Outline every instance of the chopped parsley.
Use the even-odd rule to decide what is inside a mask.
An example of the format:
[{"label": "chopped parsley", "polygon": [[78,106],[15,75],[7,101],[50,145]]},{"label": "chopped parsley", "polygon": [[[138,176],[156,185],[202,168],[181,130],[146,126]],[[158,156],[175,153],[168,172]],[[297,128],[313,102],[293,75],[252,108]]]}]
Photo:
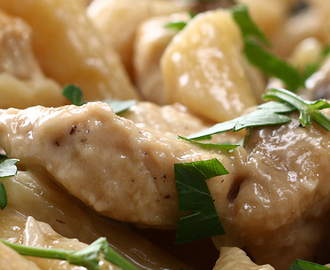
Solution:
[{"label": "chopped parsley", "polygon": [[[175,21],[173,22],[172,22],[165,24],[165,27],[168,28],[177,29],[175,30],[181,31],[187,24],[187,22],[185,21]],[[195,17],[197,14],[193,12],[189,12],[190,18],[189,20]]]},{"label": "chopped parsley", "polygon": [[221,175],[228,174],[228,172],[220,162],[216,159],[201,161],[186,163],[179,163],[174,165],[175,174],[175,178],[179,200],[179,211],[193,211],[193,214],[180,218],[177,229],[177,233],[175,243],[178,244],[190,242],[209,237],[225,234],[224,230],[214,204],[214,201],[211,195],[205,180]]},{"label": "chopped parsley", "polygon": [[[190,140],[184,137],[180,136],[177,136],[181,139],[184,140],[189,141],[205,149],[217,149],[223,151],[230,151],[234,149],[239,146],[240,146],[240,144],[236,144],[226,143],[222,144],[206,143],[201,143],[197,141]],[[206,136],[208,137],[204,137],[201,139],[210,139],[210,137]]]},{"label": "chopped parsley", "polygon": [[234,20],[240,28],[242,33],[244,44],[244,52],[250,63],[254,65],[267,74],[273,76],[282,80],[290,91],[296,91],[300,87],[304,87],[306,78],[294,67],[264,48],[266,47],[270,48],[271,44],[259,27],[254,23],[250,16],[246,5],[237,5],[231,9]]},{"label": "chopped parsley", "polygon": [[83,102],[83,94],[79,86],[78,86],[70,84],[66,86],[65,86],[62,93],[71,103],[77,106],[80,106],[86,103]]},{"label": "chopped parsley", "polygon": [[71,264],[85,267],[89,270],[99,270],[100,255],[102,254],[104,259],[126,270],[139,270],[137,268],[121,256],[113,249],[109,245],[105,238],[101,237],[85,248],[81,250],[74,250],[56,249],[36,247],[26,246],[12,243],[0,239],[1,243],[2,242],[13,249],[21,255],[30,256],[40,257],[44,258],[65,260]]},{"label": "chopped parsley", "polygon": [[[79,86],[68,84],[63,90],[62,94],[73,104],[77,106],[80,106],[86,104],[86,102],[83,102],[83,93]],[[106,103],[111,106],[115,113],[118,114],[128,109],[132,106],[136,104],[136,100],[123,100],[107,99],[102,102]]]},{"label": "chopped parsley", "polygon": [[118,114],[128,109],[132,106],[136,104],[136,100],[121,100],[107,99],[102,101],[104,102],[111,106],[115,113]]},{"label": "chopped parsley", "polygon": [[[0,178],[4,178],[16,175],[17,173],[17,168],[15,164],[20,160],[16,159],[4,159],[0,164]],[[7,205],[7,194],[4,186],[2,182],[0,182],[0,209],[3,210]]]},{"label": "chopped parsley", "polygon": [[288,270],[327,270],[327,269],[329,270],[329,267],[328,267],[314,263],[309,262],[297,259],[290,267]]},{"label": "chopped parsley", "polygon": [[330,119],[319,111],[326,108],[330,108],[330,104],[324,99],[322,99],[315,101],[309,101],[305,100],[299,96],[294,94],[291,92],[284,89],[270,89],[264,96],[264,100],[269,100],[276,99],[282,102],[286,102],[294,107],[300,112],[299,121],[303,127],[310,124],[312,120],[321,126],[328,131],[330,131]]},{"label": "chopped parsley", "polygon": [[270,48],[272,46],[270,42],[263,32],[254,22],[251,18],[248,12],[248,9],[246,5],[236,5],[231,9],[232,13],[232,15],[235,21],[239,26],[241,30],[243,38],[247,39],[252,37],[260,41],[265,45]]},{"label": "chopped parsley", "polygon": [[257,110],[250,113],[234,119],[214,125],[210,128],[188,136],[187,140],[194,140],[207,137],[211,135],[228,131],[237,131],[249,127],[283,124],[292,121],[290,117],[282,114],[297,110],[301,113],[299,119],[303,127],[311,123],[312,120],[330,132],[330,119],[319,111],[326,108],[330,108],[330,104],[326,100],[308,101],[289,91],[284,89],[270,89],[264,96],[264,100],[279,100],[280,102],[273,101],[260,105]]}]

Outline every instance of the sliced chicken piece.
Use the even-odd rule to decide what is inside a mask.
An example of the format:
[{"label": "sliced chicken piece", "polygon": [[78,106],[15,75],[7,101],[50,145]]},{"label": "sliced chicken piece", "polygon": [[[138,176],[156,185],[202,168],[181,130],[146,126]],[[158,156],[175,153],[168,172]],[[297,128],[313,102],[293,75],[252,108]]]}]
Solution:
[{"label": "sliced chicken piece", "polygon": [[33,28],[33,46],[35,54],[47,76],[53,78],[63,85],[68,84],[78,84],[83,90],[85,100],[96,100],[109,98],[126,99],[130,99],[139,98],[127,75],[117,53],[110,47],[105,44],[87,16],[85,6],[82,0],[71,1],[61,0],[56,1],[38,0],[34,1],[24,0],[16,0],[10,1],[4,0],[0,0],[0,8],[25,20]]},{"label": "sliced chicken piece", "polygon": [[211,11],[198,15],[191,20],[183,30],[178,33],[166,49],[161,60],[161,67],[165,88],[166,98],[169,103],[179,102],[187,107],[196,114],[216,122],[222,122],[240,116],[248,108],[257,104],[247,72],[246,67],[246,61],[243,54],[243,43],[241,33],[238,27],[234,21],[230,12],[225,10],[219,10],[215,11]]},{"label": "sliced chicken piece", "polygon": [[13,242],[22,243],[21,236],[25,226],[26,217],[31,216],[40,221],[47,223],[57,232],[65,237],[72,238],[76,238],[85,243],[90,243],[100,237],[106,237],[109,243],[115,250],[134,264],[142,269],[174,269],[178,266],[184,269],[190,269],[187,265],[171,256],[141,236],[133,230],[126,224],[120,223],[107,218],[103,218],[98,215],[83,205],[75,198],[69,195],[61,188],[48,179],[46,173],[39,174],[29,171],[19,171],[17,176],[7,178],[2,180],[5,186],[8,198],[8,204],[5,210],[0,211],[0,235]]},{"label": "sliced chicken piece", "polygon": [[[245,165],[239,168],[241,174],[229,184],[225,179],[222,190],[216,182],[209,182],[209,186],[215,200],[217,209],[228,235],[213,239],[218,249],[222,246],[237,246],[244,249],[258,265],[268,263],[278,270],[287,270],[296,258],[321,263],[327,263],[329,258],[329,243],[326,239],[330,237],[329,231],[330,221],[330,184],[329,179],[330,169],[328,165],[329,159],[329,147],[330,133],[314,123],[303,128],[297,119],[297,115],[293,114],[294,119],[289,124],[251,129],[245,141]],[[329,110],[325,112],[330,117]]]},{"label": "sliced chicken piece", "polygon": [[20,18],[11,16],[0,10],[0,92],[1,96],[0,107],[5,108],[13,107],[20,108],[24,108],[35,105],[58,106],[65,104],[65,99],[62,95],[62,89],[58,83],[51,79],[45,77],[36,59],[32,50],[31,38],[32,34],[32,29]]},{"label": "sliced chicken piece", "polygon": [[113,47],[119,54],[128,72],[133,76],[133,48],[135,33],[139,25],[145,20],[151,17],[156,16],[174,13],[182,11],[189,11],[192,5],[187,2],[182,1],[142,0],[137,1],[133,0],[96,0],[91,3],[87,10],[87,13],[89,17],[105,39],[107,45]]},{"label": "sliced chicken piece", "polygon": [[[13,109],[1,111],[0,122],[0,144],[10,157],[20,158],[19,167],[24,168],[29,168],[46,172],[57,182],[63,186],[72,194],[102,214],[118,220],[127,221],[150,226],[160,226],[164,228],[172,228],[176,225],[179,218],[176,188],[174,178],[174,163],[211,159],[217,157],[225,159],[217,153],[204,150],[193,144],[178,139],[166,137],[158,133],[137,128],[132,121],[120,117],[115,114],[109,105],[99,102],[92,102],[80,107],[68,106],[56,108],[33,107],[22,111]],[[230,159],[222,160],[226,165]]]},{"label": "sliced chicken piece", "polygon": [[253,262],[251,260],[246,254],[244,251],[236,247],[224,247],[222,248],[221,249],[220,256],[216,263],[215,268],[214,266],[213,270],[243,270],[241,269],[248,270],[275,270],[272,266],[268,265],[264,265],[260,266],[257,265]]}]

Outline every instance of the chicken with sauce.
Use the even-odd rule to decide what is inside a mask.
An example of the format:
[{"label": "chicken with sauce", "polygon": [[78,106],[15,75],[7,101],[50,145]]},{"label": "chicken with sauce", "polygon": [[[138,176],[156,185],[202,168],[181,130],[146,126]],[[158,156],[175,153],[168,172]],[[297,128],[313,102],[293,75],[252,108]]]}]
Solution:
[{"label": "chicken with sauce", "polygon": [[[212,137],[212,143],[237,143],[245,135],[243,145],[229,151],[204,148],[176,137],[187,136],[254,110],[261,101],[260,95],[266,91],[266,77],[248,62],[243,52],[244,40],[229,11],[223,8],[231,1],[220,1],[210,4],[197,1],[151,0],[137,4],[132,1],[66,1],[58,0],[12,1],[0,0],[2,38],[4,46],[0,48],[1,64],[0,93],[4,98],[0,113],[0,143],[9,158],[19,158],[17,175],[3,180],[8,194],[8,207],[0,212],[0,238],[16,243],[51,247],[82,248],[100,236],[106,236],[110,245],[140,269],[204,269],[205,262],[196,263],[191,256],[183,262],[160,250],[129,227],[174,230],[180,217],[189,214],[178,211],[178,196],[175,183],[174,164],[179,163],[218,159],[230,173],[206,180],[226,234],[212,238],[215,247],[220,251],[219,260],[211,262],[214,270],[227,269],[287,269],[297,258],[324,264],[330,261],[328,249],[328,228],[329,196],[327,154],[329,135],[327,131],[316,124],[301,127],[295,112],[290,114],[292,121],[283,125],[252,127],[245,132],[220,134]],[[329,6],[316,0],[307,1],[308,7],[295,14],[291,12],[300,1],[268,1],[257,3],[250,1],[236,1],[248,5],[252,16],[274,44],[275,52],[300,68],[312,61],[322,61],[321,48],[330,40],[327,31]],[[70,266],[65,262],[46,259],[23,257],[1,244],[3,269],[85,269],[78,266]],[[322,87],[327,84],[327,60],[324,65],[306,81],[306,88],[298,90],[301,95],[310,98],[320,95]],[[76,84],[80,86],[88,103],[81,106],[70,105],[59,92],[67,84]],[[109,105],[100,101],[108,98],[121,99],[137,99],[138,103],[117,116]],[[316,42],[310,58],[306,49],[294,54],[294,48],[312,36]],[[181,32],[161,26],[182,19],[186,25]],[[313,18],[313,24],[305,28],[296,23],[306,18]],[[118,269],[117,266],[100,261],[101,269]],[[214,8],[192,18],[186,11],[199,11]],[[8,80],[1,87],[1,78],[7,76]],[[132,14],[125,19],[120,17],[122,13]],[[156,31],[159,35],[150,35],[149,31]],[[17,256],[15,262],[8,256]],[[34,90],[39,93],[34,99]]]}]

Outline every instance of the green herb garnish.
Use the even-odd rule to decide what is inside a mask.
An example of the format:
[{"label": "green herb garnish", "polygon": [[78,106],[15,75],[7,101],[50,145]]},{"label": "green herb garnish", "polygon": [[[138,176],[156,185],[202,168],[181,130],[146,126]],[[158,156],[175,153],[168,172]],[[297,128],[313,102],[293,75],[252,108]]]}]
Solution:
[{"label": "green herb garnish", "polygon": [[237,5],[233,7],[232,6],[231,12],[232,10],[232,15],[235,21],[239,26],[241,30],[244,39],[253,37],[257,40],[259,40],[268,47],[272,46],[270,42],[263,32],[254,22],[251,18],[248,12],[248,9],[246,5]]},{"label": "green herb garnish", "polygon": [[[175,21],[173,22],[172,22],[165,24],[165,27],[168,28],[176,29],[176,30],[180,31],[186,26],[188,22],[184,21]],[[189,12],[190,18],[189,20],[195,17],[197,14],[193,12]]]},{"label": "green herb garnish", "polygon": [[221,133],[228,131],[237,131],[249,127],[283,124],[291,121],[291,118],[281,114],[297,110],[301,113],[299,119],[303,127],[311,123],[311,120],[322,126],[326,130],[330,131],[330,119],[319,111],[326,108],[330,108],[330,104],[326,100],[308,101],[289,91],[284,89],[270,89],[264,96],[264,100],[280,100],[281,102],[272,101],[258,106],[258,110],[252,112],[246,115],[221,123],[219,123],[206,130],[188,136],[187,139],[192,140],[209,136],[214,134]]},{"label": "green herb garnish", "polygon": [[136,104],[136,100],[112,100],[108,99],[103,101],[104,102],[111,106],[115,113],[118,114],[128,109],[132,106]]},{"label": "green herb garnish", "polygon": [[228,172],[220,162],[216,159],[194,162],[188,163],[180,163],[174,165],[176,182],[179,200],[179,211],[193,211],[196,213],[181,218],[178,223],[177,232],[175,243],[179,244],[193,241],[218,235],[225,234],[224,230],[214,204],[214,201],[211,195],[205,180],[221,175],[228,174]]},{"label": "green herb garnish", "polygon": [[268,75],[273,76],[283,81],[286,85],[291,91],[296,91],[300,87],[305,87],[305,78],[300,74],[299,70],[294,67],[265,49],[252,39],[244,39],[244,52],[246,56],[250,63],[256,66],[261,70],[268,74]]},{"label": "green herb garnish", "polygon": [[[223,151],[230,151],[234,149],[239,146],[241,145],[239,144],[232,144],[228,143],[224,144],[204,143],[199,142],[197,141],[191,140],[181,136],[178,136],[180,139],[191,142],[205,149],[217,149]],[[206,139],[211,139],[208,137],[206,137]]]},{"label": "green herb garnish", "polygon": [[[17,173],[17,168],[15,164],[20,160],[16,159],[4,159],[0,164],[0,178],[4,178],[16,175]],[[0,209],[3,210],[7,205],[7,194],[4,186],[2,182],[0,182]]]},{"label": "green herb garnish", "polygon": [[7,205],[7,195],[6,190],[2,182],[0,182],[0,209],[3,210]]},{"label": "green herb garnish", "polygon": [[[63,90],[62,94],[73,104],[77,106],[80,106],[86,104],[86,102],[83,102],[83,93],[79,86],[69,84]],[[128,109],[132,106],[136,104],[136,100],[122,100],[109,99],[102,101],[110,105],[116,114],[120,113]]]},{"label": "green herb garnish", "polygon": [[300,87],[305,87],[305,78],[297,69],[265,49],[263,45],[271,48],[271,44],[262,31],[253,21],[250,16],[246,5],[237,5],[231,9],[232,11],[233,18],[240,28],[242,33],[244,44],[244,52],[250,63],[256,66],[267,74],[273,76],[282,80],[291,91],[296,91]]},{"label": "green herb garnish", "polygon": [[188,136],[187,139],[191,140],[192,139],[197,139],[206,136],[229,131],[238,131],[245,128],[250,127],[283,124],[292,121],[290,117],[283,115],[277,113],[269,110],[257,110],[250,113],[226,122],[219,123],[206,130],[193,134]]},{"label": "green herb garnish", "polygon": [[187,22],[181,21],[176,21],[174,22],[173,22],[165,24],[165,27],[168,28],[177,29],[175,30],[181,31],[187,24]]},{"label": "green herb garnish", "polygon": [[288,270],[325,270],[330,268],[328,267],[314,263],[309,262],[297,259],[290,267]]},{"label": "green herb garnish", "polygon": [[30,256],[40,257],[44,258],[65,260],[69,263],[74,265],[83,266],[90,270],[99,270],[100,254],[103,254],[103,258],[125,270],[139,270],[137,268],[126,260],[111,248],[104,237],[98,239],[91,244],[85,248],[81,250],[74,250],[56,249],[35,247],[27,246],[11,243],[7,241],[0,239],[0,241],[7,245],[13,249],[21,255]]},{"label": "green herb garnish", "polygon": [[71,102],[71,103],[77,106],[81,106],[81,105],[85,104],[82,99],[83,98],[83,94],[80,88],[80,87],[70,84],[64,87],[62,94]]},{"label": "green herb garnish", "polygon": [[330,108],[330,104],[324,99],[316,100],[318,101],[309,101],[305,100],[299,96],[294,94],[288,90],[282,89],[270,89],[264,96],[264,100],[269,100],[276,99],[289,104],[295,107],[300,113],[299,119],[302,126],[304,127],[307,125],[311,124],[311,120],[312,120],[321,126],[328,131],[330,131],[330,119],[319,111],[326,108]]}]

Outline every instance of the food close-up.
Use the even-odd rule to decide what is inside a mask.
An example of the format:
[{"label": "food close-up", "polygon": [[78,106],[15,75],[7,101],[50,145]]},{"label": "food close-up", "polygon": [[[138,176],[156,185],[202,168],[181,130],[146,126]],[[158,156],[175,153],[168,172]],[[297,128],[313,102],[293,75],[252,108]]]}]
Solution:
[{"label": "food close-up", "polygon": [[322,270],[330,267],[330,102],[330,1],[323,0],[0,0],[0,270],[280,270]]}]

